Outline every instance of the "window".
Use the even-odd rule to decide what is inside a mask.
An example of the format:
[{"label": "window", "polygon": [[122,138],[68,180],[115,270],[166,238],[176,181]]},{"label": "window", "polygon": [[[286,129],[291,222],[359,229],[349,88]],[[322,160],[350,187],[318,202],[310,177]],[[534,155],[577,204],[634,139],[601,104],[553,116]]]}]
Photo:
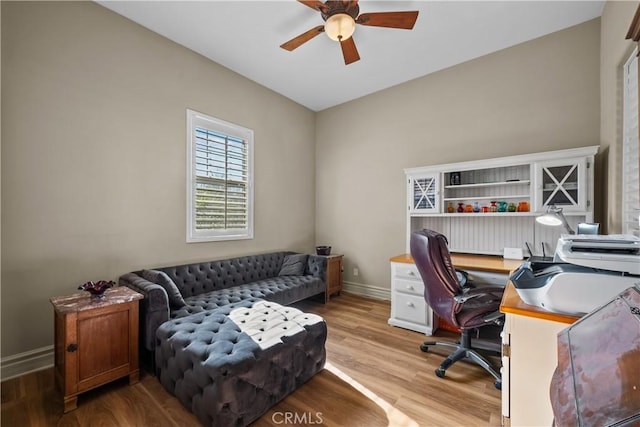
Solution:
[{"label": "window", "polygon": [[187,111],[187,242],[196,242],[247,239],[253,238],[253,131],[191,110]]},{"label": "window", "polygon": [[638,109],[638,69],[637,48],[624,66],[623,123],[622,164],[622,232],[626,234],[634,234],[640,236],[640,183]]}]

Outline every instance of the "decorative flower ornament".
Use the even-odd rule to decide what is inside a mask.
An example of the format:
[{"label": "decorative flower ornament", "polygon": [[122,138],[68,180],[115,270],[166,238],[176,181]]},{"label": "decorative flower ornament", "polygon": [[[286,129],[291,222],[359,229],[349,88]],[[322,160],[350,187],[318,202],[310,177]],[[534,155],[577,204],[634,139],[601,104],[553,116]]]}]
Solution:
[{"label": "decorative flower ornament", "polygon": [[78,287],[78,289],[89,292],[93,298],[104,298],[104,292],[109,288],[114,286],[116,282],[102,280],[97,282],[89,281]]}]

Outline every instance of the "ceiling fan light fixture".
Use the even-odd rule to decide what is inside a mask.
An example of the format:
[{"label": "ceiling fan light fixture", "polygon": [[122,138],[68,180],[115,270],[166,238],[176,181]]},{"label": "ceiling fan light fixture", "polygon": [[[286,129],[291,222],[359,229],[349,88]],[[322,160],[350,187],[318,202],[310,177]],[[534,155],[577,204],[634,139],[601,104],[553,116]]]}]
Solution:
[{"label": "ceiling fan light fixture", "polygon": [[355,30],[355,20],[349,15],[345,13],[338,13],[327,18],[324,29],[329,38],[335,41],[343,41],[350,38]]}]

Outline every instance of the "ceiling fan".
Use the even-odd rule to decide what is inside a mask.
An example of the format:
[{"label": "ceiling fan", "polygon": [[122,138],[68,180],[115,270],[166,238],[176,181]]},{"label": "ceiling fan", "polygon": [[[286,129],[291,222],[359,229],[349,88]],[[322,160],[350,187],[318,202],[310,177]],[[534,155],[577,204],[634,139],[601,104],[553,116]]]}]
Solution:
[{"label": "ceiling fan", "polygon": [[324,31],[331,39],[339,42],[342,49],[345,65],[358,61],[360,58],[352,36],[356,24],[371,26],[404,29],[412,29],[417,19],[418,11],[384,12],[359,14],[358,0],[328,0],[324,2],[317,0],[297,0],[301,3],[319,12],[326,24],[315,27],[284,43],[280,47],[288,51],[292,51]]}]

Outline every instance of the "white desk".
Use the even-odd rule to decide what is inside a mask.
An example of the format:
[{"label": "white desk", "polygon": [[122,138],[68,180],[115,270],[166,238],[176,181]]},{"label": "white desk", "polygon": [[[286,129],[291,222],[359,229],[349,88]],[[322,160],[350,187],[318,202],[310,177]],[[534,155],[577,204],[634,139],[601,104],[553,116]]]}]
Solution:
[{"label": "white desk", "polygon": [[528,305],[521,300],[513,284],[508,282],[500,309],[505,315],[503,342],[502,404],[503,426],[552,426],[553,414],[549,394],[551,378],[557,365],[557,334],[579,318],[576,317],[548,312],[540,308]]},{"label": "white desk", "polygon": [[[505,315],[506,320],[503,344],[503,383],[502,387],[503,423],[507,426],[551,426],[553,418],[549,395],[550,380],[557,364],[557,333],[576,321],[577,317],[551,313],[540,308],[528,305],[521,300],[513,284],[508,281],[500,309]],[[389,324],[425,333],[429,336],[438,326],[438,320],[423,299],[424,286],[410,254],[401,254],[391,258],[392,274],[392,303]],[[452,264],[459,269],[507,275],[523,262],[515,260],[505,260],[501,257],[464,254],[451,254]]]}]

